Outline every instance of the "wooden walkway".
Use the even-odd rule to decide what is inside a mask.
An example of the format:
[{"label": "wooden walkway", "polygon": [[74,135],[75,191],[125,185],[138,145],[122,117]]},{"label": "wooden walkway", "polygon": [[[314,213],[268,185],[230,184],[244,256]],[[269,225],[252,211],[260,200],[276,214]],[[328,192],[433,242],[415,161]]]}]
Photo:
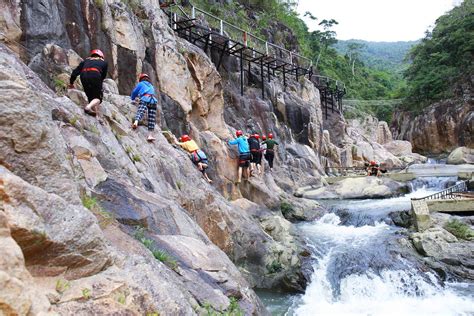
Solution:
[{"label": "wooden walkway", "polygon": [[312,60],[269,42],[249,32],[227,22],[207,12],[192,5],[184,7],[177,5],[173,5],[163,9],[169,18],[169,25],[179,36],[200,47],[206,52],[210,48],[217,50],[219,54],[219,58],[216,64],[216,69],[220,68],[224,56],[233,56],[240,59],[240,76],[241,94],[244,94],[244,71],[251,72],[252,64],[259,68],[261,83],[262,98],[265,98],[264,80],[271,81],[272,77],[278,76],[282,79],[285,89],[287,84],[287,78],[292,75],[297,80],[302,76],[306,77],[320,90],[321,101],[326,119],[329,111],[342,113],[342,99],[346,91],[344,83],[328,77],[314,75]]}]

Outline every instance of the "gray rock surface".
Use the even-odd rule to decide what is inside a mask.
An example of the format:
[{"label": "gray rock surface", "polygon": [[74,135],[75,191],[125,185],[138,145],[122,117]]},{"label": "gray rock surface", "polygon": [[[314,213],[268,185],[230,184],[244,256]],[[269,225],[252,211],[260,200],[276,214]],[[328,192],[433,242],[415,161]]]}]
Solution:
[{"label": "gray rock surface", "polygon": [[348,199],[371,198],[385,198],[397,196],[407,191],[406,185],[392,180],[388,178],[368,177],[361,177],[357,178],[349,178],[339,181],[332,185],[322,187],[318,189],[307,188],[307,189],[300,190],[302,197],[310,199]]},{"label": "gray rock surface", "polygon": [[459,147],[457,148],[451,152],[447,159],[447,163],[450,164],[474,164],[474,150],[473,148],[463,147]]}]

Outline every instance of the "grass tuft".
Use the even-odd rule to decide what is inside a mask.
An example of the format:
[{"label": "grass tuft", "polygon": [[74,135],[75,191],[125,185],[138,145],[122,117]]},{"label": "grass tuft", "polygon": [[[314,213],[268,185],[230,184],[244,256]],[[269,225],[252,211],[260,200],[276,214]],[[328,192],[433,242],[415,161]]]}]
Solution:
[{"label": "grass tuft", "polygon": [[445,229],[458,238],[466,240],[469,240],[474,238],[474,230],[471,229],[469,225],[457,219],[450,219],[444,226]]},{"label": "grass tuft", "polygon": [[95,197],[91,197],[86,195],[83,195],[81,199],[82,201],[83,206],[90,210],[98,219],[100,227],[103,229],[109,225],[114,221],[114,217],[112,213],[109,212],[104,210],[100,205]]},{"label": "grass tuft", "polygon": [[57,292],[61,294],[65,292],[66,290],[70,288],[70,282],[66,280],[62,279],[58,279],[56,283],[56,284],[55,288]]},{"label": "grass tuft", "polygon": [[162,262],[172,269],[175,270],[178,266],[177,262],[170,254],[163,250],[155,248],[153,244],[153,240],[145,237],[145,229],[142,227],[138,227],[134,233],[134,237],[139,241],[152,253],[155,258],[156,259]]}]

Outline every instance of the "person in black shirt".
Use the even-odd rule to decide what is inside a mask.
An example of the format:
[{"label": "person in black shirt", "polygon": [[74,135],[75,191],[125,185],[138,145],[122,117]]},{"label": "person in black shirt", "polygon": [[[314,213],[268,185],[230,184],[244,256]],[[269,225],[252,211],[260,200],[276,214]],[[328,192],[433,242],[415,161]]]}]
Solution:
[{"label": "person in black shirt", "polygon": [[87,97],[89,103],[84,110],[88,115],[97,116],[99,105],[102,101],[103,92],[102,91],[102,81],[106,78],[108,66],[107,62],[104,59],[104,55],[102,51],[98,49],[95,49],[90,52],[90,57],[81,62],[73,71],[71,75],[69,89],[74,88],[74,82],[80,74],[80,79]]},{"label": "person in black shirt", "polygon": [[251,172],[253,172],[256,170],[257,174],[261,174],[261,158],[262,154],[260,150],[259,134],[252,134],[248,140],[249,146],[251,153],[252,157],[251,162]]}]

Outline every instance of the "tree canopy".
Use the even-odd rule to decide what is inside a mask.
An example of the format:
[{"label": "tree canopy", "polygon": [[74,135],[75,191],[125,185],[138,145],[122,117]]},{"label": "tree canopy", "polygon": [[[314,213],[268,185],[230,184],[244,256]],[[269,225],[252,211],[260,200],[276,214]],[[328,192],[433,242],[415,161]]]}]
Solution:
[{"label": "tree canopy", "polygon": [[474,0],[465,0],[464,2],[436,20],[436,24],[432,31],[427,31],[424,39],[410,51],[409,56],[411,64],[405,72],[407,83],[406,95],[407,99],[405,107],[409,109],[418,110],[438,100],[453,97],[457,85],[473,74],[474,58]]}]

